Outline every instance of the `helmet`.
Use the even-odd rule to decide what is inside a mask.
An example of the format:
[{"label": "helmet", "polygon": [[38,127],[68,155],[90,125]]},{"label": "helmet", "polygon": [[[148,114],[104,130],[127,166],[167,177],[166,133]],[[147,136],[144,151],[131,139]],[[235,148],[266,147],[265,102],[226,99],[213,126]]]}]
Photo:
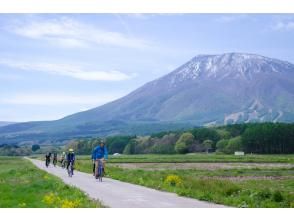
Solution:
[{"label": "helmet", "polygon": [[70,147],[69,152],[73,152],[75,151],[71,148]]}]

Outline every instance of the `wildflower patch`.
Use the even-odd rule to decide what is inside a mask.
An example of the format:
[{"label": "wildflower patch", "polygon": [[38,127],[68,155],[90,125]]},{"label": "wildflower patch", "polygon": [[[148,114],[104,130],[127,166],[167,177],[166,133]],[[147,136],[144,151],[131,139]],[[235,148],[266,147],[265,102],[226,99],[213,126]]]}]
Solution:
[{"label": "wildflower patch", "polygon": [[182,181],[183,182],[181,178],[179,176],[175,175],[169,175],[165,178],[164,183],[171,186],[178,186],[182,185]]}]

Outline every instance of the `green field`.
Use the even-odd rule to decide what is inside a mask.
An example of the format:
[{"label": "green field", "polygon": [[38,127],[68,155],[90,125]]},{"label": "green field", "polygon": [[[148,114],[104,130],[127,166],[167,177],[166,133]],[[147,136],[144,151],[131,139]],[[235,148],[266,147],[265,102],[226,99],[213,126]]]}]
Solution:
[{"label": "green field", "polygon": [[101,203],[90,199],[82,192],[78,189],[64,184],[60,179],[40,170],[27,160],[19,157],[0,157],[0,207],[10,207],[14,208],[21,207],[28,207],[32,208],[43,207],[62,207],[66,208],[75,207],[102,207]]},{"label": "green field", "polygon": [[[293,166],[287,168],[275,167],[275,162],[293,164],[293,155],[250,155],[243,157],[239,157],[227,155],[216,155],[196,154],[194,155],[138,155],[128,156],[110,157],[107,167],[107,175],[112,178],[153,188],[166,191],[174,192],[182,196],[190,197],[236,207],[294,207],[294,171]],[[249,169],[245,168],[215,169],[172,169],[175,164],[171,163],[169,168],[157,170],[138,168],[127,169],[121,167],[124,163],[139,164],[144,163],[155,163],[151,166],[159,166],[164,162],[175,162],[179,163],[188,162],[214,162],[244,162],[267,163],[271,166],[261,168],[255,167]],[[84,172],[92,173],[92,164],[89,156],[79,156],[76,164],[76,168]]]},{"label": "green field", "polygon": [[[249,154],[244,156],[240,156],[221,154],[209,153],[211,154],[201,153],[196,153],[192,154],[184,154],[186,155],[178,154],[169,155],[151,154],[129,155],[109,156],[109,163],[144,163],[142,162],[151,163],[167,163],[165,162],[171,163],[175,162],[175,163],[204,162],[208,162],[212,163],[217,162],[243,162],[266,163],[289,163],[294,164],[294,154],[282,155],[257,155],[255,154],[251,155]],[[91,157],[90,155],[77,156],[78,159],[90,159]]]}]

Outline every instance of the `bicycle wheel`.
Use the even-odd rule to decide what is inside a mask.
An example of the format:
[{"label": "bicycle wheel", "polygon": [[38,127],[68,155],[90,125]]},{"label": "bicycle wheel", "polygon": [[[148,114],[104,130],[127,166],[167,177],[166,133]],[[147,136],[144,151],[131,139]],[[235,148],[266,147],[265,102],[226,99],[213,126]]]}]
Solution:
[{"label": "bicycle wheel", "polygon": [[72,177],[72,164],[70,164],[68,168],[68,173],[69,177]]},{"label": "bicycle wheel", "polygon": [[99,175],[99,181],[102,182],[103,172],[103,166],[101,161],[99,161],[99,173],[98,171]]}]

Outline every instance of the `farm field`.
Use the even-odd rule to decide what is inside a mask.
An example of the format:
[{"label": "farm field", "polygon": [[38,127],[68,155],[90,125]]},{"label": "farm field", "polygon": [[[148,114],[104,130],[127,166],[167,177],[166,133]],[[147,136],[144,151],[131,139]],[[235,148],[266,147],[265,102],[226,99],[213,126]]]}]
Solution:
[{"label": "farm field", "polygon": [[22,207],[28,207],[32,208],[43,207],[41,208],[50,207],[61,207],[65,208],[78,207],[102,207],[101,203],[97,201],[91,200],[81,191],[77,188],[71,187],[65,184],[58,178],[38,169],[29,161],[20,157],[0,157],[0,208],[9,207],[13,208]]},{"label": "farm field", "polygon": [[[110,155],[108,163],[144,163],[142,162],[149,163],[189,163],[194,162],[198,163],[207,162],[211,163],[222,162],[228,163],[229,162],[238,162],[243,163],[241,162],[256,163],[289,163],[294,164],[294,154],[276,155],[263,155],[251,154],[253,155],[248,154],[244,156],[239,156],[222,154],[208,153],[210,154],[202,153],[193,153],[189,154],[173,154],[169,155],[163,154],[149,154],[127,155],[122,155],[116,156]],[[89,155],[85,155],[79,156],[78,154],[77,159],[87,160],[92,157]]]},{"label": "farm field", "polygon": [[[250,155],[243,157],[238,157],[231,155],[218,155],[194,154],[192,155],[133,155],[129,156],[123,155],[116,157],[111,156],[107,165],[106,172],[109,177],[123,181],[137,184],[165,191],[174,192],[179,195],[236,207],[294,207],[294,174],[293,155]],[[92,164],[89,156],[79,156],[76,165],[77,169],[84,172],[92,173]]]}]

